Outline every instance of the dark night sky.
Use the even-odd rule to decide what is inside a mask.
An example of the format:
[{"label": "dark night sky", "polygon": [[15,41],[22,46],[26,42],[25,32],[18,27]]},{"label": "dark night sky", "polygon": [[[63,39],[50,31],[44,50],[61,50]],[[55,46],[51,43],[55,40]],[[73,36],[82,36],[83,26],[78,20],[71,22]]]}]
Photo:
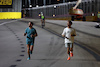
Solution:
[{"label": "dark night sky", "polygon": [[[38,1],[34,0],[31,0],[31,4],[34,8],[36,5],[43,6],[43,0],[36,0]],[[51,4],[50,3],[49,1],[50,1],[50,0],[47,0],[46,1],[46,5],[50,5],[53,4],[63,3],[63,0],[58,1],[56,0],[51,0],[51,1],[51,3]],[[21,0],[23,1],[22,4],[23,5],[25,6],[23,7],[28,7],[29,5],[29,4],[28,0]],[[64,0],[68,2],[71,1],[69,2],[74,1],[78,1],[76,0]]]}]

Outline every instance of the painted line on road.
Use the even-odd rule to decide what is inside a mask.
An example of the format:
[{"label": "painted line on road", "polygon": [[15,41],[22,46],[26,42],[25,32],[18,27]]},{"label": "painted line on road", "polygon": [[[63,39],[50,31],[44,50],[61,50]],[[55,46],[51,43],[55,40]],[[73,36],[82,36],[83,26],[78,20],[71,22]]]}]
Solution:
[{"label": "painted line on road", "polygon": [[[93,34],[81,31],[77,29],[75,29],[76,31],[87,35],[95,37],[100,38],[100,36],[98,35]],[[57,25],[63,27],[67,27],[59,24],[47,22],[46,23]]]},{"label": "painted line on road", "polygon": [[[93,52],[93,50],[88,48],[88,47],[82,45],[75,42],[74,43],[74,44],[82,48],[88,52],[92,55],[94,56],[97,61],[100,61],[100,57],[97,53],[96,54],[94,50]],[[59,34],[58,34],[55,32],[49,29],[43,28],[41,26],[37,25],[34,25],[45,30],[59,37],[65,39]],[[22,21],[20,22],[24,22],[26,21]],[[90,35],[92,34],[87,34],[89,35]],[[57,25],[59,24],[54,24]],[[61,26],[60,24],[59,26]],[[88,33],[84,33],[86,34]],[[63,27],[64,27],[64,26],[63,25]],[[83,32],[82,31],[82,33],[83,33]]]},{"label": "painted line on road", "polygon": [[[21,40],[15,32],[16,31],[12,31],[14,30],[9,27],[10,26],[5,25],[5,28],[6,26],[9,30],[10,31],[13,33],[22,46],[24,45],[23,42],[22,40],[21,42]],[[0,25],[2,25],[13,22],[18,21],[16,20],[13,21],[5,22]],[[16,62],[21,62],[23,60],[21,59],[17,59]],[[16,67],[18,65],[12,65],[9,67]],[[23,57],[24,57],[24,54],[22,54],[18,56]],[[26,47],[21,47],[21,49],[24,49]],[[25,50],[23,50],[20,52],[25,52]]]},{"label": "painted line on road", "polygon": [[11,23],[19,20],[11,20],[13,21],[4,22],[0,24],[0,26],[6,24]]},{"label": "painted line on road", "polygon": [[[87,47],[84,46],[75,42],[74,43],[74,44],[82,48],[88,52],[92,55],[94,56],[97,61],[100,61],[100,56],[96,53]],[[56,33],[55,32],[45,28],[42,28],[45,30],[59,37],[64,39],[62,36]],[[36,26],[41,28],[42,27],[38,25],[34,25]]]}]

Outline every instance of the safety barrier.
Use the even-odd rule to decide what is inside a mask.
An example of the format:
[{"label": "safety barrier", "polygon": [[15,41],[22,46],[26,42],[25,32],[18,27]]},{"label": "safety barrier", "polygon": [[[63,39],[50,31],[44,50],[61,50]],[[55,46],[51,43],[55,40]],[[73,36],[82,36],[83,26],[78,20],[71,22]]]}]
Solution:
[{"label": "safety barrier", "polygon": [[0,19],[20,19],[21,17],[21,12],[0,12]]}]

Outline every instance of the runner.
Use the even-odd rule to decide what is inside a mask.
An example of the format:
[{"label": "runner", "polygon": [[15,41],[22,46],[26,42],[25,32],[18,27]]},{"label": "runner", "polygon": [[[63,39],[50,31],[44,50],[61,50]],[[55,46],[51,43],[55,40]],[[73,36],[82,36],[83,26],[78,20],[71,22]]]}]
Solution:
[{"label": "runner", "polygon": [[45,26],[45,17],[42,13],[41,16],[41,25],[43,29],[43,26]]},{"label": "runner", "polygon": [[27,36],[26,40],[27,46],[28,57],[27,60],[30,60],[30,53],[31,55],[33,50],[35,37],[37,36],[37,32],[36,31],[34,27],[33,29],[33,23],[31,22],[30,21],[28,25],[29,25],[28,29],[27,27],[24,34],[24,36],[28,35]]},{"label": "runner", "polygon": [[76,36],[76,34],[75,29],[74,29],[71,27],[72,23],[73,22],[69,21],[67,22],[67,26],[63,31],[62,36],[65,37],[65,47],[67,48],[68,58],[67,60],[70,60],[70,56],[73,57],[73,46],[74,40],[74,36]]}]

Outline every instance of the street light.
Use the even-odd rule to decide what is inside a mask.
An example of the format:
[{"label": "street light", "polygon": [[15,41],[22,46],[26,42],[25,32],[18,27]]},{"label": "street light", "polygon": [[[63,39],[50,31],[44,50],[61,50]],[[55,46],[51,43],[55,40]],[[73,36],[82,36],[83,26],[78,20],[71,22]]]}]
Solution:
[{"label": "street light", "polygon": [[37,4],[36,7],[39,7]]},{"label": "street light", "polygon": [[57,6],[54,6],[54,8],[55,10]]},{"label": "street light", "polygon": [[56,15],[56,11],[55,13],[57,7],[58,6],[54,5],[54,12],[53,17],[57,16]]},{"label": "street light", "polygon": [[30,9],[32,6],[33,5],[29,5]]},{"label": "street light", "polygon": [[53,17],[57,16],[53,14]]},{"label": "street light", "polygon": [[92,17],[93,16],[96,14],[92,13]]},{"label": "street light", "polygon": [[67,2],[70,4],[72,2]]}]

